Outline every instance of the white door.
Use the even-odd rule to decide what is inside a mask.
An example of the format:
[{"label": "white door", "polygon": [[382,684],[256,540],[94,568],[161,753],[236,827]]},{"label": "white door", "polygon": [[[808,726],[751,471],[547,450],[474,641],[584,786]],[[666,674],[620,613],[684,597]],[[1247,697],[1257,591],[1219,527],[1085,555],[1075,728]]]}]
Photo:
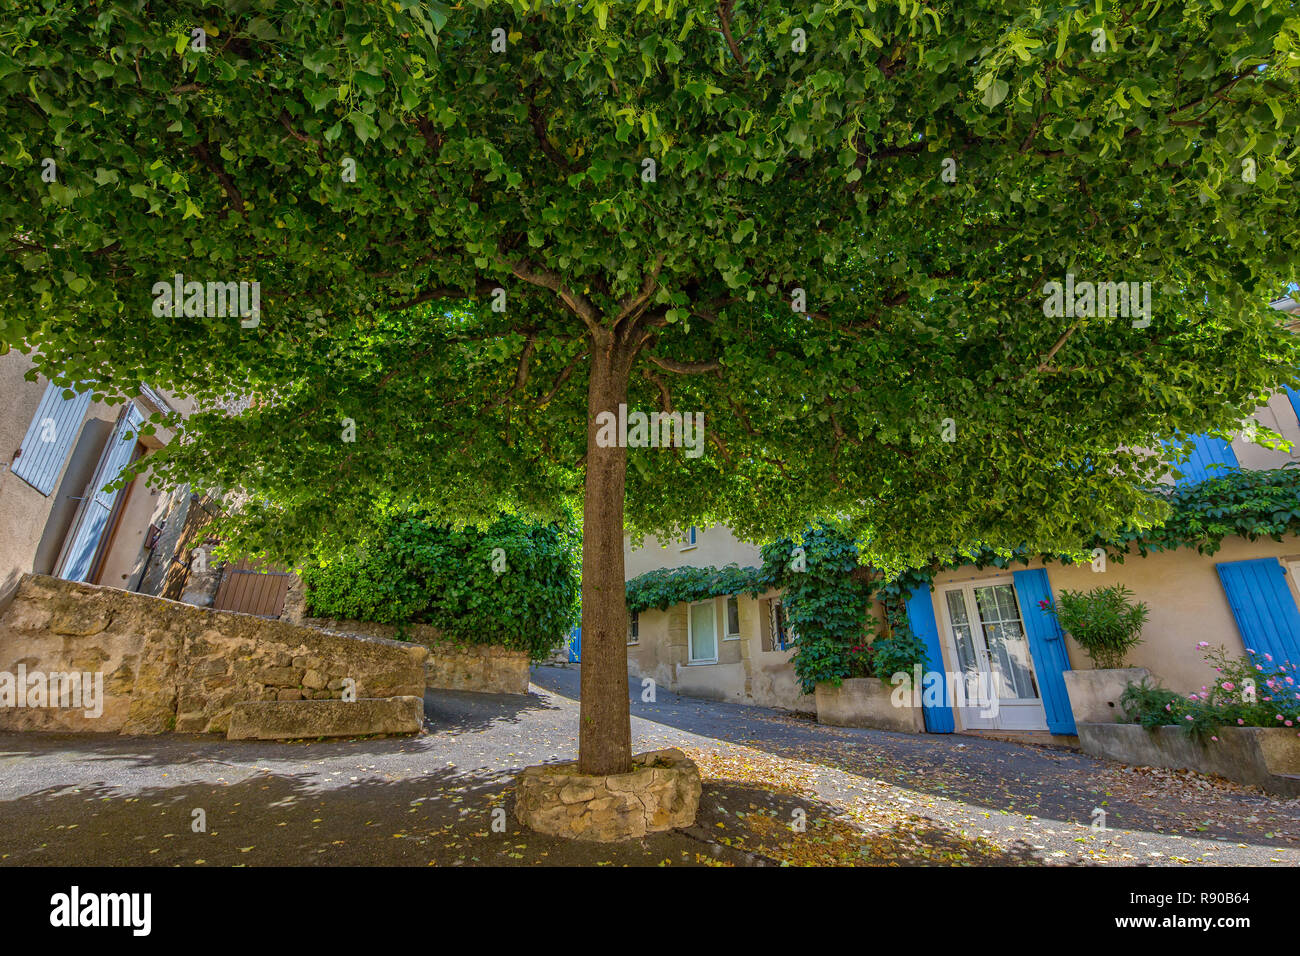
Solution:
[{"label": "white door", "polygon": [[1045,714],[1014,588],[1011,582],[977,582],[943,589],[942,602],[952,658],[961,671],[960,688],[954,687],[955,703],[966,729],[1047,730]]},{"label": "white door", "polygon": [[86,581],[89,577],[94,561],[120,491],[104,492],[103,486],[115,480],[130,462],[137,441],[138,429],[144,418],[132,402],[120,414],[115,427],[100,457],[90,483],[84,492],[71,528],[66,538],[55,573],[57,577],[73,581]]}]

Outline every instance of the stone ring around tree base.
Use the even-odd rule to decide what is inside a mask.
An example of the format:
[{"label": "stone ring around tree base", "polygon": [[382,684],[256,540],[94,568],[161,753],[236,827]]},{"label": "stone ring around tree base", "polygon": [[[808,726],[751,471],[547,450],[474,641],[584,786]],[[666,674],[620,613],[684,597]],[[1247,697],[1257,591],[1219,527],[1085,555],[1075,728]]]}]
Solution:
[{"label": "stone ring around tree base", "polygon": [[701,792],[701,780],[697,766],[680,749],[667,749],[634,755],[632,772],[605,776],[580,774],[574,762],[527,767],[517,781],[515,814],[522,824],[544,834],[595,842],[612,842],[694,825]]}]

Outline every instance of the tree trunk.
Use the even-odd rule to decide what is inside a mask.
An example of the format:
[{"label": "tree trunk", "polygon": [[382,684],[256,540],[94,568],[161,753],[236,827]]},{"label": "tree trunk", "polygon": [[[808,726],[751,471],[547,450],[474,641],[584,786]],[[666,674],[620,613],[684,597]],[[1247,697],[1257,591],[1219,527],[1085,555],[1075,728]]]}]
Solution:
[{"label": "tree trunk", "polygon": [[579,771],[596,776],[631,771],[631,743],[626,641],[627,623],[624,571],[623,528],[627,449],[615,442],[615,447],[599,447],[596,440],[599,414],[610,411],[617,419],[620,404],[626,402],[632,350],[612,336],[593,342],[588,395],[588,427],[584,501],[581,614],[582,625],[580,703]]}]

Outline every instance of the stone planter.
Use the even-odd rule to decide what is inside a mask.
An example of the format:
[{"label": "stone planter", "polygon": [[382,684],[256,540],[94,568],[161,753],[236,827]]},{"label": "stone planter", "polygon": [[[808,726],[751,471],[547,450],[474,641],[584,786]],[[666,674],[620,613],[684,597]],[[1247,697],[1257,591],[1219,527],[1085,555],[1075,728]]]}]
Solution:
[{"label": "stone planter", "polygon": [[1257,786],[1269,792],[1290,796],[1300,796],[1300,739],[1293,728],[1223,727],[1216,732],[1218,740],[1199,745],[1181,726],[1163,726],[1149,730],[1137,724],[1078,723],[1080,744],[1086,753],[1130,764],[1176,769],[1188,769],[1224,777],[1235,782]]},{"label": "stone planter", "polygon": [[1121,722],[1125,719],[1120,700],[1128,685],[1138,683],[1151,676],[1147,668],[1129,667],[1125,668],[1082,670],[1066,670],[1063,675],[1075,723],[1110,723]]},{"label": "stone planter", "polygon": [[835,726],[869,728],[899,732],[924,733],[923,709],[913,705],[913,695],[910,689],[903,695],[904,706],[896,706],[893,699],[895,688],[881,679],[873,678],[852,678],[844,680],[839,687],[825,682],[816,684],[815,693],[818,722]]},{"label": "stone planter", "polygon": [[541,833],[586,841],[607,842],[643,837],[649,834],[693,825],[702,788],[697,766],[676,748],[634,755],[632,773],[603,776],[579,774],[576,762],[527,767],[517,781],[515,814],[521,823]]}]

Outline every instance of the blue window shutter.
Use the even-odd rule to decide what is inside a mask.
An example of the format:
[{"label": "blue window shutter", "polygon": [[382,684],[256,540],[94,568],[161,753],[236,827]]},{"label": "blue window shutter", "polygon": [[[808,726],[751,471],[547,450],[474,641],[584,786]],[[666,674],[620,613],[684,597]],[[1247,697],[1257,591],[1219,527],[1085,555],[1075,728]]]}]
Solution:
[{"label": "blue window shutter", "polygon": [[46,496],[52,492],[61,473],[74,441],[80,432],[82,423],[92,397],[91,391],[76,393],[72,399],[63,399],[63,388],[49,383],[20,447],[21,453],[12,466],[12,473]]},{"label": "blue window shutter", "polygon": [[1051,586],[1045,569],[1030,569],[1013,572],[1013,579],[1034,664],[1035,674],[1043,700],[1048,729],[1055,734],[1076,734],[1077,732],[1063,675],[1070,667],[1065,643],[1057,621],[1038,606],[1042,600],[1052,601]]},{"label": "blue window shutter", "polygon": [[[928,586],[927,588],[911,595],[907,601],[907,613],[909,626],[914,634],[924,642],[928,656],[928,665],[922,670],[943,673],[943,659],[940,647],[938,629]],[[923,714],[926,730],[931,733],[952,733],[956,728],[952,709],[944,703],[936,706],[923,705]],[[939,688],[943,693],[942,699],[948,699],[947,687]]]},{"label": "blue window shutter", "polygon": [[1193,437],[1194,447],[1188,460],[1176,464],[1182,476],[1175,481],[1178,486],[1195,484],[1213,477],[1221,477],[1230,471],[1238,470],[1239,464],[1229,442],[1222,439],[1204,435],[1197,435]]},{"label": "blue window shutter", "polygon": [[1285,389],[1293,409],[1297,416],[1297,420],[1300,421],[1300,391],[1294,389],[1287,385]]},{"label": "blue window shutter", "polygon": [[1244,645],[1267,667],[1263,654],[1270,654],[1276,663],[1295,662],[1300,664],[1300,615],[1286,578],[1286,571],[1275,557],[1219,563],[1216,567]]},{"label": "blue window shutter", "polygon": [[581,640],[582,628],[578,626],[571,631],[568,640],[568,661],[571,663],[579,663],[581,659]]}]

